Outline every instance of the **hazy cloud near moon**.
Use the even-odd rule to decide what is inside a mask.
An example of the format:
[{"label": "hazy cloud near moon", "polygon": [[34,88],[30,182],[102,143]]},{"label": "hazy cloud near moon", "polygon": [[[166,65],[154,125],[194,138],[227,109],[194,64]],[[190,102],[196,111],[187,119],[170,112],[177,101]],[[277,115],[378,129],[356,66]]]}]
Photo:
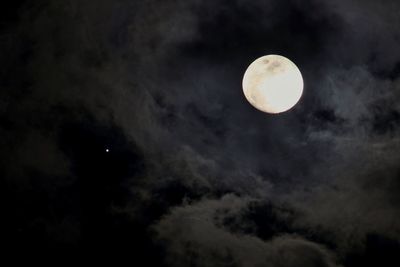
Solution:
[{"label": "hazy cloud near moon", "polygon": [[[22,19],[7,36],[2,44],[6,52],[0,59],[6,66],[1,72],[1,128],[2,170],[11,189],[36,196],[37,190],[53,199],[59,193],[73,192],[75,182],[90,173],[103,177],[102,170],[85,169],[77,157],[84,152],[96,162],[109,162],[96,149],[104,143],[118,156],[111,161],[121,169],[128,169],[109,180],[93,179],[85,182],[102,190],[111,183],[117,193],[104,203],[104,209],[127,217],[127,229],[136,227],[126,244],[139,254],[142,243],[161,246],[166,266],[303,266],[360,266],[365,258],[381,260],[391,254],[366,254],[367,250],[377,242],[399,247],[399,128],[400,121],[399,90],[400,61],[398,3],[391,0],[392,9],[374,1],[310,1],[306,3],[299,1],[147,1],[96,1],[34,4],[30,1],[21,12]],[[302,100],[292,112],[277,116],[267,116],[251,108],[242,96],[241,79],[246,66],[259,55],[283,53],[295,61],[304,74],[305,90]],[[43,223],[48,238],[75,245],[86,228],[79,223],[80,217],[74,213],[54,219],[42,211],[34,211],[21,227],[35,229],[32,225]],[[62,133],[64,129],[71,129],[78,140],[93,140],[93,150]],[[73,238],[53,235],[54,229],[65,229]],[[30,206],[10,197],[22,212]],[[49,159],[35,161],[35,153],[49,155]],[[97,206],[96,195],[88,200],[88,207]],[[133,236],[143,232],[149,235],[134,240]],[[348,260],[354,254],[360,257],[359,262]],[[38,178],[44,187],[37,189]],[[36,223],[28,224],[31,217]]]}]

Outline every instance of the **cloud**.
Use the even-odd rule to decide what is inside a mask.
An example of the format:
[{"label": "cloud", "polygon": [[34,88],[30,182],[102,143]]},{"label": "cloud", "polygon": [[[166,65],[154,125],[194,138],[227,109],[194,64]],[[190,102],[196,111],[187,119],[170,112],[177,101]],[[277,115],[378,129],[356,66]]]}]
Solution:
[{"label": "cloud", "polygon": [[233,214],[239,215],[245,209],[250,199],[242,199],[229,194],[218,200],[204,200],[191,205],[187,205],[173,209],[168,215],[164,216],[158,224],[154,226],[159,238],[167,248],[167,260],[171,266],[185,266],[189,265],[200,266],[322,266],[337,266],[333,254],[322,246],[295,235],[281,235],[267,241],[262,240],[255,236],[241,233],[232,233],[222,226],[216,224],[215,217]]},{"label": "cloud", "polygon": [[[145,232],[149,224],[167,249],[170,266],[187,266],[193,262],[198,265],[267,266],[335,266],[357,247],[365,247],[370,232],[398,240],[398,185],[399,82],[397,65],[400,61],[397,2],[387,1],[388,5],[371,1],[308,1],[184,1],[103,1],[31,4],[21,10],[21,18],[13,31],[1,36],[5,40],[2,60],[0,98],[2,150],[6,155],[0,164],[7,170],[9,183],[25,189],[15,175],[28,176],[29,170],[35,170],[35,179],[46,185],[44,191],[52,196],[63,190],[70,196],[76,191],[70,183],[88,176],[87,188],[96,184],[100,197],[109,180],[102,179],[114,171],[100,152],[106,143],[117,146],[113,166],[128,172],[116,175],[111,184],[118,194],[109,194],[103,209],[128,216],[139,232]],[[251,108],[242,96],[241,81],[244,70],[254,58],[269,53],[283,53],[300,65],[306,82],[305,93],[301,101],[290,113],[270,117]],[[79,157],[82,153],[103,163],[99,169],[94,162],[83,174],[75,167],[86,162]],[[69,222],[57,224],[52,229],[74,226],[79,219],[73,217]],[[69,135],[85,135],[77,145]],[[131,161],[140,161],[138,169],[130,170]],[[257,206],[257,211],[250,210],[253,202],[270,204]],[[259,226],[272,222],[281,224],[271,231],[272,226]],[[29,205],[20,204],[20,211],[29,210]],[[264,215],[266,220],[258,218],[271,210],[274,215]],[[32,196],[41,194],[33,189]],[[230,225],[225,221],[234,218]]]}]

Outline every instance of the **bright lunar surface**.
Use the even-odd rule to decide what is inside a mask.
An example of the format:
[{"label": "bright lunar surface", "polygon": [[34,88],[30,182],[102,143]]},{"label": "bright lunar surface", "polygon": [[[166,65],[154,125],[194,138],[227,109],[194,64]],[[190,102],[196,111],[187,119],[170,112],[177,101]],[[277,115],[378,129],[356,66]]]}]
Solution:
[{"label": "bright lunar surface", "polygon": [[303,91],[303,79],[300,71],[294,63],[285,57],[278,55],[268,55],[259,58],[252,63],[247,69],[244,75],[243,82],[243,87],[244,95],[251,105],[261,111],[269,113],[279,113],[287,111],[295,105],[299,100]]}]

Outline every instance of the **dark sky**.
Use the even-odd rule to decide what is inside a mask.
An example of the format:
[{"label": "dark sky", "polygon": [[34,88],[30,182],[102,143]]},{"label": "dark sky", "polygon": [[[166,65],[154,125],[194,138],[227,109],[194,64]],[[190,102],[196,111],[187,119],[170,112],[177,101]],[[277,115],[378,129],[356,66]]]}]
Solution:
[{"label": "dark sky", "polygon": [[[52,260],[55,266],[70,261],[114,262],[114,266],[210,267],[399,267],[400,260],[400,2],[396,0],[308,0],[158,0],[61,0],[11,1],[0,9],[0,189],[2,212],[1,242],[13,259]],[[266,54],[281,54],[295,62],[302,72],[305,83],[303,98],[291,111],[277,115],[270,115],[257,111],[244,99],[241,83],[244,71],[253,60]]]}]

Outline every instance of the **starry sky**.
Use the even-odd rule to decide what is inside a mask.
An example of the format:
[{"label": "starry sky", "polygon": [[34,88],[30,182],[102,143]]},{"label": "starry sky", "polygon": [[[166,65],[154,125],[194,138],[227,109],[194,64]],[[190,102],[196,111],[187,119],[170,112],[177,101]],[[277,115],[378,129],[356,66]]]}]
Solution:
[{"label": "starry sky", "polygon": [[[339,267],[400,266],[400,2],[395,0],[308,0],[97,0],[77,1],[21,0],[2,5],[0,13],[0,187],[2,214],[1,241],[6,248],[3,252],[15,259],[58,263],[73,262],[112,262],[114,266],[183,267]],[[281,54],[293,60],[302,72],[305,84],[304,93],[299,103],[288,112],[272,116],[258,111],[244,99],[241,84],[244,71],[253,60],[266,54]]]}]

